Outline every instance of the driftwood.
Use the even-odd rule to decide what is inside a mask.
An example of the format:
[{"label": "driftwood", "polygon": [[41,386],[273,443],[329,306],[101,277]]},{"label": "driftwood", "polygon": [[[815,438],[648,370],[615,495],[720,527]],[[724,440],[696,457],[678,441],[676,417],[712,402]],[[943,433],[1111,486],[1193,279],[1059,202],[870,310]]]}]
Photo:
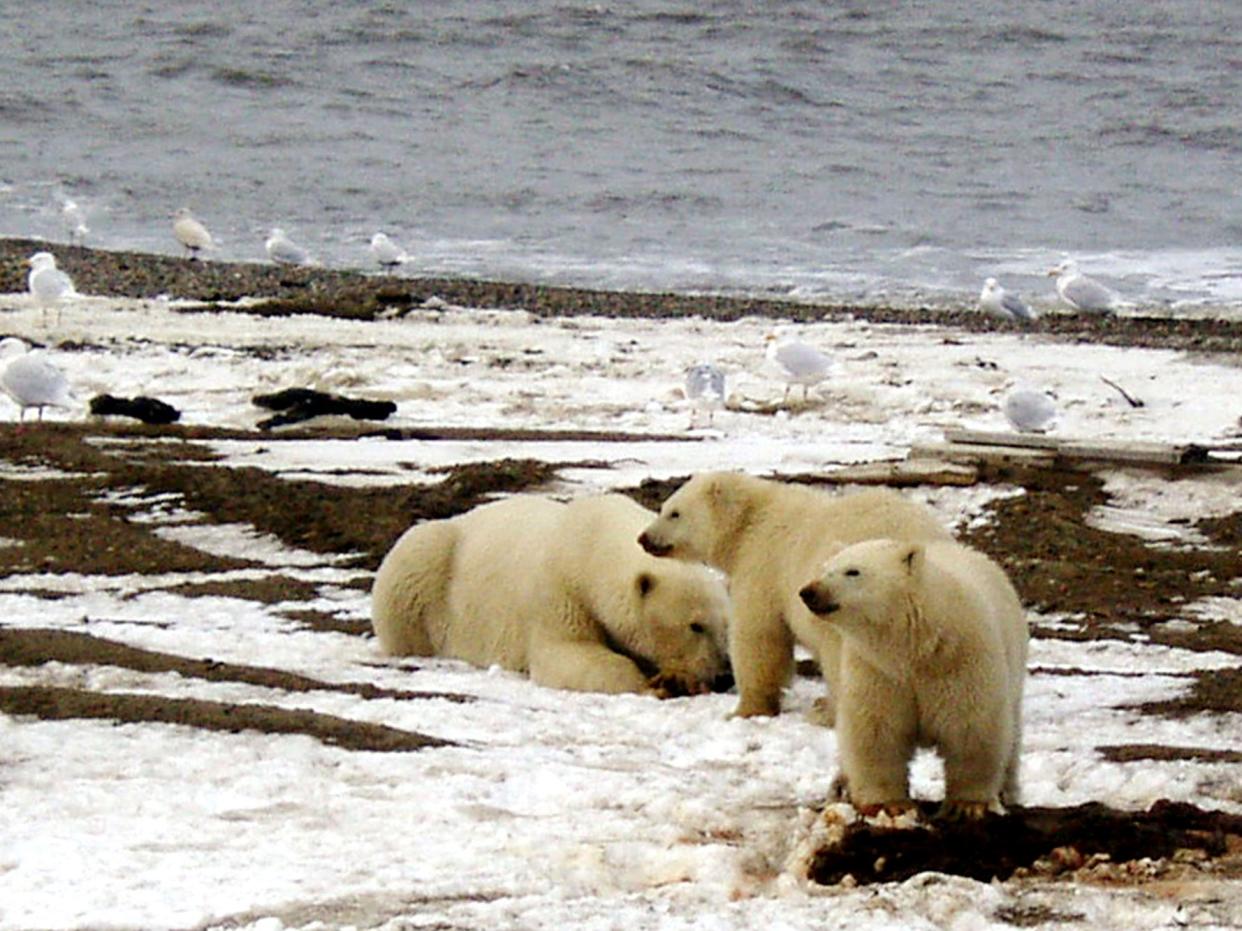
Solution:
[{"label": "driftwood", "polygon": [[1228,466],[1231,462],[1211,459],[1209,446],[1200,444],[1171,444],[1119,441],[1099,441],[1031,434],[955,430],[946,430],[944,443],[923,444],[912,448],[909,455],[914,459],[940,459],[955,462],[1000,461],[1034,465],[1051,465],[1059,460],[1113,462],[1137,465],[1162,466],[1199,464]]},{"label": "driftwood", "polygon": [[905,460],[885,461],[844,466],[825,473],[808,476],[789,476],[787,480],[803,482],[807,484],[842,484],[881,485],[893,487],[917,486],[921,485],[964,486],[973,485],[978,481],[979,473],[975,467],[931,458],[910,458]]}]

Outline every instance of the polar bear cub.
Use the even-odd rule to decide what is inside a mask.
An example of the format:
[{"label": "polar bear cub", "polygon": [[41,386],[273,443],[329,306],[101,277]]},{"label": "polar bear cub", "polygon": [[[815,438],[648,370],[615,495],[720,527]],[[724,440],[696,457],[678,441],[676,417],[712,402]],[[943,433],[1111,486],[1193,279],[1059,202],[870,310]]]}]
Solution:
[{"label": "polar bear cub", "polygon": [[963,545],[946,542],[917,543],[880,539],[842,547],[800,591],[800,598],[824,625],[838,631],[843,640],[836,723],[842,774],[851,802],[862,811],[910,808],[908,766],[917,746],[934,746],[943,758],[945,774],[944,816],[974,818],[1018,800],[1022,701],[1029,636],[1027,622],[1017,594],[1003,570],[984,554]]},{"label": "polar bear cub", "polygon": [[705,691],[727,668],[725,649],[730,604],[723,578],[705,566],[663,562],[644,553],[634,540],[654,514],[621,494],[581,498],[568,504],[536,495],[522,495],[485,505],[453,518],[419,523],[401,537],[382,561],[372,591],[372,624],[382,648],[392,655],[437,655],[523,672],[542,685],[583,691],[667,694]]},{"label": "polar bear cub", "polygon": [[654,555],[708,563],[728,574],[734,610],[729,635],[729,655],[740,695],[734,715],[744,717],[780,714],[781,693],[792,673],[795,641],[815,654],[829,692],[820,703],[816,717],[823,723],[833,723],[833,686],[839,654],[838,631],[817,621],[798,598],[799,589],[822,565],[829,551],[838,544],[879,537],[919,540],[952,539],[930,508],[889,489],[873,489],[847,494],[832,494],[816,489],[728,471],[696,474],[664,502],[659,515],[638,538],[642,547]]}]

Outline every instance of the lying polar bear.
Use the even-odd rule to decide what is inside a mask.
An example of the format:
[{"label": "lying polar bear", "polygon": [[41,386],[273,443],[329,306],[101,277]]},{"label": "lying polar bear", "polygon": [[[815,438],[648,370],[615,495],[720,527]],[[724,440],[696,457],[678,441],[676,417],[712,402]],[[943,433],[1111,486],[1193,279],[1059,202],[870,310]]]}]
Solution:
[{"label": "lying polar bear", "polygon": [[482,506],[454,518],[421,523],[408,530],[394,545],[379,567],[372,594],[372,623],[382,649],[391,654],[437,655],[528,673],[535,682],[552,687],[597,692],[671,694],[703,692],[727,669],[725,647],[730,604],[722,577],[705,566],[654,559],[635,543],[639,532],[655,515],[621,494],[590,497],[563,504],[542,496],[522,495]]}]

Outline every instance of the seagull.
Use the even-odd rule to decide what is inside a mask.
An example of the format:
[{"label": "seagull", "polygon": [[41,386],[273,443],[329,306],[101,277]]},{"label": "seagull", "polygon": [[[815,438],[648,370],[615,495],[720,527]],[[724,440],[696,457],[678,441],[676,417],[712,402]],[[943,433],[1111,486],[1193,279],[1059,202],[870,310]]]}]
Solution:
[{"label": "seagull", "polygon": [[45,359],[43,353],[37,349],[29,351],[26,343],[14,336],[0,340],[0,360],[10,360],[0,373],[0,388],[20,406],[20,419],[24,421],[25,410],[29,407],[37,407],[39,421],[43,420],[43,409],[48,406],[72,408],[72,399],[69,393],[67,380],[61,371]]},{"label": "seagull", "polygon": [[1117,294],[1099,282],[1081,273],[1076,262],[1071,259],[1066,259],[1049,271],[1047,276],[1056,278],[1056,290],[1063,301],[1079,311],[1098,313],[1113,313],[1121,302]]},{"label": "seagull", "polygon": [[1043,433],[1049,428],[1057,413],[1056,405],[1047,392],[1024,385],[1018,385],[1005,396],[1002,405],[1002,410],[1007,420],[1015,430],[1025,433]]},{"label": "seagull", "polygon": [[211,235],[202,223],[195,218],[187,207],[181,207],[173,215],[173,233],[178,242],[185,248],[190,258],[195,257],[200,250],[214,248],[215,243]]},{"label": "seagull", "polygon": [[803,402],[807,401],[809,388],[821,382],[827,375],[832,365],[831,360],[820,351],[798,340],[780,338],[777,333],[772,333],[764,338],[767,343],[766,358],[780,368],[787,383],[784,398],[788,400],[789,392],[794,384],[801,385],[803,390]]},{"label": "seagull", "polygon": [[306,250],[289,239],[280,227],[270,229],[269,237],[265,242],[265,248],[270,259],[280,264],[301,265],[309,264],[310,258]]},{"label": "seagull", "polygon": [[60,321],[60,306],[63,300],[78,296],[71,278],[57,267],[55,258],[50,252],[42,251],[34,254],[24,263],[31,268],[28,278],[28,289],[38,305],[42,308],[44,326],[48,325],[48,308],[55,307],[57,311],[56,320],[58,326]]},{"label": "seagull", "polygon": [[708,412],[708,422],[710,426],[715,409],[724,405],[726,394],[726,376],[722,370],[708,362],[691,366],[686,372],[685,383],[685,396],[694,403],[694,412],[691,419],[691,428],[695,425],[696,415],[701,408]]},{"label": "seagull", "polygon": [[71,243],[79,243],[84,242],[87,235],[90,231],[85,222],[84,214],[78,204],[72,199],[66,198],[62,200],[61,215]]},{"label": "seagull", "polygon": [[376,263],[384,269],[389,270],[408,261],[408,255],[402,250],[383,232],[377,232],[370,240],[370,252]]},{"label": "seagull", "polygon": [[1007,292],[994,277],[989,277],[985,281],[979,300],[980,308],[992,316],[1002,319],[1025,323],[1033,321],[1036,316],[1030,307],[1019,296]]}]

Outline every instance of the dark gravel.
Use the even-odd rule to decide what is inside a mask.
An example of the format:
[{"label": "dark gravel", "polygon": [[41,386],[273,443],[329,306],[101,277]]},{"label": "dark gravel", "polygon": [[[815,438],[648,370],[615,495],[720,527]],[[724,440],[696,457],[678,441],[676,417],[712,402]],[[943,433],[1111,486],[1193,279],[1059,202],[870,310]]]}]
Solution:
[{"label": "dark gravel", "polygon": [[[694,316],[726,321],[752,316],[788,319],[802,322],[851,317],[879,323],[953,326],[970,332],[1013,331],[1018,325],[992,319],[972,308],[896,308],[817,304],[738,296],[624,292],[462,279],[399,277],[331,269],[192,260],[163,255],[100,250],[21,239],[0,239],[0,292],[24,291],[26,270],[21,262],[40,249],[52,251],[82,293],[140,298],[164,295],[213,303],[256,297],[268,299],[246,312],[279,316],[305,313],[370,320],[382,313],[403,313],[434,297],[463,307],[521,309],[543,317],[586,315],[650,318]],[[1242,321],[1161,317],[1102,317],[1060,313],[1047,315],[1025,329],[1071,341],[1207,352],[1242,352]]]}]

